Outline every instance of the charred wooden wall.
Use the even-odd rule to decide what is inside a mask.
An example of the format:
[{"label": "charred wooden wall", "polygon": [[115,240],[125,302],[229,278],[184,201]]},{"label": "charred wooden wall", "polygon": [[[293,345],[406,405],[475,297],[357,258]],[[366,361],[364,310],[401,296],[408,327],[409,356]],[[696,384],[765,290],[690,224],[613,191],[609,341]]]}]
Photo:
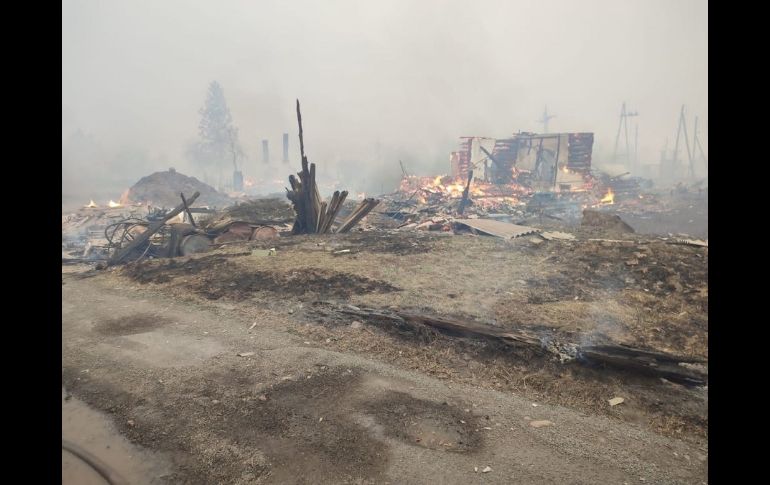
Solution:
[{"label": "charred wooden wall", "polygon": [[593,141],[594,137],[593,133],[571,133],[569,136],[569,155],[567,168],[570,170],[583,173],[589,172],[591,168],[591,162]]}]

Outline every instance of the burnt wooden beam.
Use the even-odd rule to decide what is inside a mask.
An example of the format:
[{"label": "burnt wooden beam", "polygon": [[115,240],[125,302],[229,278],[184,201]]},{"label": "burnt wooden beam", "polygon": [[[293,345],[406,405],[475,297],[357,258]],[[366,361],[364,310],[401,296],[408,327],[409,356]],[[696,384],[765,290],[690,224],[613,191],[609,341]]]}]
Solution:
[{"label": "burnt wooden beam", "polygon": [[698,369],[698,365],[707,364],[704,359],[677,355],[636,348],[618,344],[586,346],[581,347],[575,344],[567,343],[558,344],[549,336],[542,336],[531,331],[520,329],[503,329],[472,322],[430,315],[383,311],[374,309],[358,308],[354,309],[343,307],[340,312],[374,320],[381,322],[389,322],[400,327],[411,327],[419,333],[421,327],[428,327],[449,335],[469,338],[493,340],[511,346],[523,346],[539,352],[547,352],[563,357],[564,349],[571,349],[574,356],[570,361],[592,367],[599,366],[616,370],[655,377],[662,377],[675,382],[688,385],[702,385],[707,383],[707,372]]},{"label": "burnt wooden beam", "polygon": [[194,228],[198,228],[195,222],[191,212],[190,211],[187,200],[185,198],[183,193],[180,193],[180,194],[184,208],[190,220],[190,222]]},{"label": "burnt wooden beam", "polygon": [[350,214],[346,220],[342,222],[340,226],[336,231],[338,233],[344,233],[349,231],[353,227],[375,207],[380,201],[372,198],[368,198],[361,202],[354,212]]},{"label": "burnt wooden beam", "polygon": [[469,190],[470,185],[473,178],[473,170],[469,170],[467,184],[463,192],[461,201],[459,207],[458,213],[462,215],[467,204],[468,204]]}]

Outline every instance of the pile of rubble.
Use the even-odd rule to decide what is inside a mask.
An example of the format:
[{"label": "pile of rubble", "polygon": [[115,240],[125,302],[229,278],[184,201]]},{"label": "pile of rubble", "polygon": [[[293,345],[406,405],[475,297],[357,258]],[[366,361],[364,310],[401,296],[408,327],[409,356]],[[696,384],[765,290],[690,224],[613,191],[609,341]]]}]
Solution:
[{"label": "pile of rubble", "polygon": [[[536,220],[540,223],[549,219],[570,226],[582,225],[585,211],[647,217],[651,214],[663,214],[676,209],[666,192],[653,193],[651,181],[623,174],[613,177],[598,171],[583,175],[583,185],[573,185],[566,190],[537,191],[527,184],[526,178],[513,180],[503,184],[495,184],[473,178],[472,170],[464,181],[450,176],[424,177],[404,174],[397,191],[382,196],[382,202],[371,221],[375,227],[425,231],[457,231],[456,219],[487,219],[521,225]],[[703,194],[703,183],[688,187],[681,184],[671,190],[677,194]],[[384,218],[389,218],[393,223],[384,224]],[[364,224],[364,228],[373,226]]]},{"label": "pile of rubble", "polygon": [[384,196],[381,213],[400,222],[396,228],[403,230],[449,231],[453,229],[453,220],[460,218],[474,219],[478,218],[517,223],[523,223],[526,219],[546,217],[576,224],[580,221],[584,209],[613,205],[615,200],[596,190],[588,190],[557,192],[537,192],[526,186],[514,183],[506,184],[476,183],[465,183],[446,177],[431,178],[411,176],[404,176],[398,191]]},{"label": "pile of rubble", "polygon": [[[292,206],[278,199],[259,199],[233,204],[233,200],[194,178],[178,174],[172,169],[167,172],[158,172],[142,179],[126,193],[119,204],[112,201],[109,215],[92,202],[77,213],[64,216],[62,222],[62,261],[102,260],[101,267],[147,258],[183,256],[208,251],[214,247],[237,242],[274,239],[282,235],[337,233],[347,232],[362,220],[381,201],[374,199],[365,199],[335,226],[337,215],[344,206],[347,191],[336,191],[329,202],[321,200],[315,178],[315,164],[309,164],[304,153],[300,109],[297,101],[297,113],[300,130],[300,142],[302,157],[302,170],[297,176],[288,177],[292,188],[286,192]],[[192,206],[203,201],[212,204],[227,204],[223,211]],[[147,203],[147,214],[139,208]],[[165,206],[175,206],[172,210]]]},{"label": "pile of rubble", "polygon": [[117,207],[94,207],[90,205],[82,208],[76,212],[62,215],[62,255],[63,261],[73,259],[97,260],[105,258],[109,242],[105,233],[108,227],[121,221],[128,220],[140,220],[145,216],[147,211],[143,207],[118,205]]},{"label": "pile of rubble", "polygon": [[235,204],[219,211],[212,209],[191,206],[201,197],[197,192],[189,198],[185,198],[183,193],[178,194],[177,208],[171,209],[118,204],[114,207],[100,208],[90,204],[73,213],[62,216],[62,262],[105,261],[111,264],[148,257],[170,257],[206,251],[217,245],[238,241],[272,239],[291,229],[294,213],[289,205],[280,199],[258,199]]},{"label": "pile of rubble", "polygon": [[207,235],[212,238],[213,244],[219,244],[238,241],[274,239],[282,233],[288,233],[295,216],[291,206],[282,200],[275,198],[265,198],[244,201],[215,214],[203,221],[202,225]]},{"label": "pile of rubble", "polygon": [[[648,181],[623,175],[613,177],[591,170],[588,162],[577,162],[575,150],[584,150],[573,135],[563,135],[575,146],[563,165],[558,156],[552,162],[551,178],[543,179],[541,157],[532,170],[523,170],[526,159],[522,157],[521,165],[511,165],[502,179],[499,172],[507,166],[499,158],[502,151],[492,152],[480,147],[495,167],[485,165],[483,176],[474,179],[474,164],[463,177],[454,169],[453,176],[419,177],[404,172],[398,190],[377,199],[347,200],[348,191],[335,191],[329,200],[322,200],[316,180],[316,167],[305,155],[300,107],[297,103],[302,171],[290,176],[286,195],[290,204],[275,198],[239,202],[192,177],[177,173],[174,169],[145,176],[126,192],[119,203],[110,202],[109,208],[98,208],[93,202],[76,213],[64,216],[62,222],[63,261],[70,257],[80,260],[104,259],[110,264],[150,257],[171,257],[209,250],[217,245],[303,234],[345,233],[357,226],[358,231],[377,230],[464,232],[510,237],[543,232],[527,225],[528,221],[550,219],[569,225],[582,224],[634,232],[631,228],[616,216],[605,218],[598,212],[611,207],[615,213],[619,208],[631,213],[665,209],[664,204],[654,195],[643,191],[650,188]],[[532,151],[522,149],[521,157]]]},{"label": "pile of rubble", "polygon": [[178,172],[172,168],[164,172],[157,172],[142,178],[121,197],[120,204],[127,205],[136,203],[166,208],[175,207],[179,202],[179,193],[191,194],[199,191],[200,195],[198,202],[201,205],[216,208],[226,207],[235,202],[227,195],[219,192],[215,189],[193,177],[187,176]]}]

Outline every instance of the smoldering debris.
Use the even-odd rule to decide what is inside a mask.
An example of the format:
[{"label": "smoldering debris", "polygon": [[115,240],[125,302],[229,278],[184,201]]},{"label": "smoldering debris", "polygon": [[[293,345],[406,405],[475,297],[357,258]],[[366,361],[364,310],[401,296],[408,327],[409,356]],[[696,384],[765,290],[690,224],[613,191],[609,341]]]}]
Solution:
[{"label": "smoldering debris", "polygon": [[[322,200],[316,179],[316,167],[305,154],[300,104],[297,100],[297,116],[302,164],[300,173],[290,176],[286,194],[291,206],[271,199],[245,201],[234,199],[195,179],[171,170],[145,176],[108,207],[99,207],[91,201],[76,213],[63,216],[63,257],[78,260],[108,259],[112,263],[146,257],[171,257],[207,250],[206,238],[214,245],[269,239],[285,235],[342,233],[350,231],[435,231],[453,234],[491,235],[508,239],[529,234],[546,234],[540,237],[547,242],[553,239],[548,234],[565,234],[568,239],[583,228],[601,233],[634,233],[635,229],[621,217],[625,214],[638,219],[667,212],[671,198],[691,193],[682,183],[669,193],[651,191],[651,185],[640,178],[608,175],[591,167],[593,133],[534,134],[521,133],[509,138],[463,137],[459,150],[450,154],[450,175],[424,176],[411,175],[399,160],[403,176],[396,191],[373,198],[358,193],[357,201],[348,199],[348,190],[335,191],[328,200]],[[184,194],[194,194],[195,207],[184,200]],[[686,233],[676,233],[679,239],[694,239]],[[703,189],[697,182],[693,187],[701,194]]]},{"label": "smoldering debris", "polygon": [[690,385],[704,385],[707,376],[701,368],[686,367],[680,364],[705,363],[703,359],[675,355],[613,344],[581,346],[575,343],[557,340],[550,335],[542,334],[529,330],[502,329],[487,325],[432,315],[397,312],[379,309],[353,308],[346,306],[339,306],[335,311],[355,316],[364,321],[371,321],[379,326],[384,323],[423,334],[428,327],[449,335],[477,339],[491,340],[516,348],[530,348],[544,352],[558,359],[561,363],[576,362],[591,366],[606,366],[623,371],[632,372],[666,378],[672,381]]},{"label": "smoldering debris", "polygon": [[[285,199],[234,200],[191,178],[171,171],[152,174],[136,184],[120,202],[104,208],[92,203],[62,218],[63,261],[99,261],[102,267],[161,258],[189,257],[201,252],[225,252],[232,246],[241,247],[229,256],[264,254],[280,260],[284,246],[309,253],[304,259],[323,268],[327,250],[335,267],[365,256],[405,258],[432,250],[435,245],[418,242],[415,237],[445,236],[462,241],[463,236],[502,239],[512,248],[544,254],[531,262],[533,272],[541,261],[560,261],[573,256],[582,269],[570,277],[571,288],[552,288],[553,284],[530,289],[540,294],[526,298],[527,307],[561,304],[566,297],[577,305],[592,299],[594,291],[632,291],[640,300],[665,298],[671,292],[684,293],[687,298],[703,293],[701,277],[673,275],[669,264],[658,264],[647,252],[649,244],[685,246],[705,254],[686,254],[706,261],[708,242],[684,233],[644,235],[623,219],[680,210],[684,204],[696,205],[703,189],[681,185],[670,191],[658,190],[638,178],[611,177],[591,167],[591,134],[519,135],[503,141],[469,137],[450,158],[450,175],[420,176],[410,174],[401,161],[403,176],[397,190],[372,198],[360,193],[354,200],[346,190],[337,190],[325,201],[320,195],[316,166],[305,154],[301,113],[297,102],[301,157],[301,172],[289,176]],[[683,383],[702,385],[708,376],[681,365],[692,361],[686,356],[605,340],[600,342],[518,327],[513,322],[499,327],[395,307],[351,309],[340,301],[331,303],[335,313],[353,315],[365,321],[384,322],[425,335],[425,328],[537,350],[565,364],[572,362],[624,372],[652,375]],[[316,274],[314,268],[283,269],[280,278],[273,278],[268,259],[251,258],[267,265],[249,291],[304,298],[307,288],[296,285],[296,275]],[[319,279],[319,293],[341,299],[372,292],[359,286],[361,279],[353,272],[336,282],[347,290],[330,293],[326,276]],[[231,286],[225,275],[214,272],[205,276],[210,285],[223,289],[214,296],[226,298]],[[165,265],[131,264],[133,278],[147,271],[164,272]],[[468,263],[449,252],[441,265],[461,266]],[[203,205],[204,189],[211,200],[227,205],[216,209]],[[163,201],[159,204],[131,204],[131,197]],[[154,284],[171,284],[178,279],[153,278]],[[381,245],[418,249],[383,251]],[[434,269],[414,267],[416,274],[429,273]],[[274,282],[285,280],[290,291]],[[263,288],[263,282],[271,282],[272,289]],[[511,309],[499,311],[504,318]],[[592,259],[590,252],[603,255]]]},{"label": "smoldering debris", "polygon": [[290,207],[280,199],[267,199],[249,200],[218,210],[208,208],[194,207],[201,194],[197,191],[187,199],[183,192],[179,194],[178,205],[172,209],[147,206],[118,204],[113,208],[84,207],[77,212],[62,217],[62,262],[101,262],[101,267],[150,258],[185,256],[210,250],[228,243],[250,241],[265,241],[274,239],[289,229],[293,214]]}]

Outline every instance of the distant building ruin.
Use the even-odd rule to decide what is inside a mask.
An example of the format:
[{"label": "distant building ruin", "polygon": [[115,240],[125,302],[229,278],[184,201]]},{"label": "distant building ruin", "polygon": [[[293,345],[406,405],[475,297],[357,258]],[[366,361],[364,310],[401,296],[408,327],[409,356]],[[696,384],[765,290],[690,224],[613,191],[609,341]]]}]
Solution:
[{"label": "distant building ruin", "polygon": [[476,177],[490,183],[501,184],[508,184],[514,181],[528,185],[538,190],[569,190],[573,184],[582,184],[584,175],[588,175],[591,168],[591,158],[594,133],[558,133],[550,134],[520,133],[508,138],[498,139],[483,137],[461,137],[460,150],[450,154],[450,166],[452,177],[464,179],[472,168]]},{"label": "distant building ruin", "polygon": [[269,149],[268,140],[262,140],[263,158],[263,163],[268,163],[270,162],[269,155]]}]

